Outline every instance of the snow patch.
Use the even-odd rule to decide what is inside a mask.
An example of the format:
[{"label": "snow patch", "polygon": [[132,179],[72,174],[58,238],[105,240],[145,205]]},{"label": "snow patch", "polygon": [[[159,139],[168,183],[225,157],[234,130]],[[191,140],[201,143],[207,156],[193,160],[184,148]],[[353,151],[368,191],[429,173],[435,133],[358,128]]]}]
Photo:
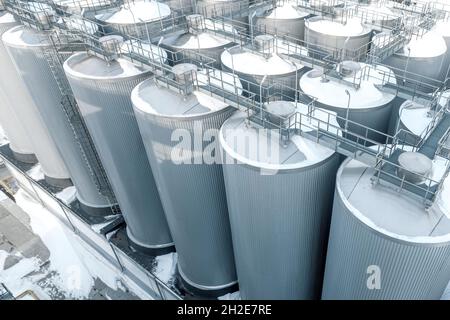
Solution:
[{"label": "snow patch", "polygon": [[64,189],[60,192],[55,194],[55,196],[67,205],[75,201],[77,192],[75,187],[73,186],[71,186]]},{"label": "snow patch", "polygon": [[34,180],[37,181],[45,179],[45,177],[44,173],[40,164],[38,164],[34,166],[34,167],[27,171],[28,176]]},{"label": "snow patch", "polygon": [[156,257],[156,260],[157,264],[154,271],[155,276],[159,279],[165,283],[169,283],[172,277],[175,275],[177,259],[177,254],[175,253],[170,253],[168,254]]}]

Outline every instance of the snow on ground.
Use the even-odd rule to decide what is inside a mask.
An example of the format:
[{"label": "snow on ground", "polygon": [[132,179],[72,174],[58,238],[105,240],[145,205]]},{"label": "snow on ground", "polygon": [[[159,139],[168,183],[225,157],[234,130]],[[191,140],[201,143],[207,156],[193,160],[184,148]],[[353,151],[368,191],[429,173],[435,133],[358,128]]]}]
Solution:
[{"label": "snow on ground", "polygon": [[6,136],[4,131],[2,127],[0,125],[0,145],[4,145],[8,143],[9,143],[8,138]]},{"label": "snow on ground", "polygon": [[67,205],[75,201],[76,197],[76,189],[74,186],[70,186],[55,194],[55,196]]},{"label": "snow on ground", "polygon": [[33,232],[39,236],[50,251],[50,269],[55,271],[53,282],[60,290],[66,293],[68,297],[75,299],[87,298],[94,284],[94,280],[88,270],[84,265],[69,241],[64,228],[57,219],[37,202],[28,196],[22,189],[15,194],[16,202],[30,217],[30,224]]},{"label": "snow on ground", "polygon": [[37,181],[42,180],[45,178],[44,172],[43,172],[40,164],[38,164],[34,166],[34,167],[27,171],[27,174],[33,179]]},{"label": "snow on ground", "polygon": [[240,292],[239,291],[235,291],[237,292],[229,293],[228,294],[218,297],[218,300],[241,300],[240,296]]},{"label": "snow on ground", "polygon": [[168,284],[175,274],[176,270],[177,258],[177,254],[175,253],[170,253],[168,254],[156,257],[156,262],[157,262],[156,266],[154,270],[154,274],[162,281],[167,284]]}]

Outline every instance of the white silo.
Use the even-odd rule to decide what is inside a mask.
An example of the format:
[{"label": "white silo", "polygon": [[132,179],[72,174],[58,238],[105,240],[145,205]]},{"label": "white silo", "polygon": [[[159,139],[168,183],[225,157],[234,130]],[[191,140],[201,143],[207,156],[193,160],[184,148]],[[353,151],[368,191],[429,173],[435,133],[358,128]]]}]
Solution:
[{"label": "white silo", "polygon": [[[212,66],[220,68],[220,56],[225,49],[233,45],[231,40],[220,35],[220,29],[224,29],[228,33],[232,34],[234,31],[231,25],[214,24],[211,20],[205,19],[202,15],[196,14],[186,16],[186,21],[188,29],[187,33],[171,35],[164,38],[161,45],[169,51],[169,62],[174,65],[179,61],[186,62],[191,58],[194,63],[201,58],[198,54],[215,60],[213,61],[206,61],[203,63],[212,62]],[[214,32],[216,29],[217,33]]]},{"label": "white silo", "polygon": [[[270,35],[257,35],[254,40],[254,48],[250,49],[236,46],[223,52],[221,56],[221,62],[224,69],[233,73],[239,76],[243,87],[246,91],[254,94],[257,100],[262,99],[262,100],[275,93],[282,93],[285,98],[295,100],[296,90],[298,85],[298,81],[304,70],[304,66],[298,63],[291,61],[277,53],[276,46],[276,39]],[[278,88],[276,84],[282,84]]]},{"label": "white silo", "polygon": [[[154,79],[148,79],[137,86],[132,93],[134,109],[144,143],[178,255],[178,270],[185,285],[191,290],[201,295],[219,296],[230,290],[235,290],[237,283],[223,176],[218,154],[217,133],[222,124],[235,110],[222,101],[196,89],[186,96],[157,84]],[[234,82],[239,84],[239,80],[228,74],[217,70],[207,70],[197,71],[197,66],[190,64],[180,64],[173,67],[175,75],[181,80],[195,78],[199,85],[207,86],[209,80],[220,89],[224,82],[226,90],[240,95],[243,90],[234,88]],[[189,137],[195,145],[188,143],[183,147],[175,137],[179,134],[184,139]],[[203,139],[202,134],[213,135],[199,145],[193,139]],[[211,146],[211,142],[214,150],[208,154]]]},{"label": "white silo", "polygon": [[[98,57],[89,55],[83,52],[72,55],[64,64],[64,70],[68,79],[83,118],[89,131],[118,202],[127,225],[127,234],[136,249],[156,254],[173,250],[173,245],[161,203],[133,110],[130,96],[133,88],[152,74],[148,68],[135,65],[122,57],[109,62]],[[164,52],[152,45],[150,49],[163,60],[165,60]]]},{"label": "white silo", "polygon": [[151,38],[156,33],[160,33],[164,28],[163,20],[171,16],[171,11],[170,7],[163,3],[152,0],[140,0],[127,2],[118,7],[104,10],[95,13],[95,18],[99,23],[101,30],[107,34],[113,32],[118,32],[124,35],[145,39]]},{"label": "white silo", "polygon": [[[418,92],[431,93],[441,86],[442,82],[445,78],[447,68],[445,67],[447,51],[447,46],[443,37],[435,32],[431,31],[419,31],[417,35],[413,35],[411,40],[400,50],[381,61],[382,63],[391,67],[396,74],[398,83],[411,88]],[[390,36],[385,33],[381,33],[374,36],[372,43],[372,54],[377,55],[378,50],[389,42]]]},{"label": "white silo", "polygon": [[[36,163],[36,158],[31,140],[21,120],[15,112],[15,105],[17,102],[16,97],[4,86],[11,80],[7,77],[11,71],[11,67],[4,72],[2,67],[2,72],[3,74],[0,80],[0,120],[2,128],[3,128],[10,143],[10,147],[15,158],[20,161],[27,163]],[[5,11],[0,11],[0,35],[17,24],[11,14]],[[10,63],[6,52],[4,46],[0,44],[0,63],[8,67]]]},{"label": "white silo", "polygon": [[[441,36],[442,36],[445,41],[447,46],[446,59],[443,66],[443,71],[445,74],[445,79],[447,79],[450,75],[450,25],[450,21],[448,20],[438,20],[432,30],[432,31]],[[450,83],[447,83],[447,87],[450,86]],[[450,9],[450,6],[447,8]]]},{"label": "white silo", "polygon": [[[0,92],[5,99],[0,105],[4,108],[12,106],[9,113],[0,112],[2,116],[7,116],[4,122],[8,125],[14,125],[22,126],[26,133],[27,142],[31,143],[37,159],[40,163],[45,176],[46,181],[51,185],[58,187],[64,187],[71,184],[67,170],[55,145],[36,107],[23,82],[13,64],[2,42],[0,44],[0,68],[3,74],[0,78]],[[0,36],[17,24],[9,13],[0,14]],[[15,151],[15,146],[11,145],[12,150]],[[16,119],[19,123],[14,123]]]},{"label": "white silo", "polygon": [[[324,263],[324,255],[328,233],[335,175],[339,162],[339,155],[330,150],[294,133],[286,146],[281,143],[278,131],[273,130],[259,129],[247,124],[247,113],[238,111],[224,123],[219,134],[223,163],[223,171],[227,196],[234,251],[240,291],[241,299],[317,299],[320,293]],[[267,105],[266,110],[290,110],[304,115],[309,112],[306,105],[278,101]],[[313,116],[327,122],[329,113],[316,109]],[[302,127],[303,132],[313,132],[317,125],[312,119],[308,127]],[[330,123],[336,125],[335,114],[331,113]]]},{"label": "white silo", "polygon": [[358,4],[356,9],[357,11],[356,16],[358,16],[364,24],[367,24],[379,30],[386,28],[387,29],[391,29],[399,25],[400,21],[400,15],[392,10],[389,6],[390,5],[383,2],[381,3]]},{"label": "white silo", "polygon": [[295,1],[284,3],[270,10],[259,12],[255,16],[253,24],[256,31],[269,34],[275,34],[279,36],[285,36],[292,37],[292,40],[302,41],[304,40],[305,24],[305,19],[311,14],[297,7]]},{"label": "white silo", "polygon": [[249,7],[252,1],[246,0],[196,0],[196,12],[208,18],[216,18],[223,19],[227,22],[231,23],[239,32],[243,33],[247,32],[248,27],[248,23]]},{"label": "white silo", "polygon": [[[400,192],[384,183],[374,184],[372,180],[376,174],[375,169],[355,160],[347,159],[342,164],[337,174],[335,195],[327,256],[322,298],[327,299],[439,299],[450,279],[450,233],[449,204],[450,194],[449,183],[445,184],[434,205],[427,210],[422,199],[406,192]],[[402,168],[397,172],[404,172],[405,167],[410,172],[416,172],[425,175],[439,182],[448,160],[438,157],[431,159],[417,152],[410,152],[400,145],[395,148],[405,150],[399,157],[398,165]],[[426,186],[417,181],[417,174],[399,174],[399,182],[405,177],[404,184],[409,183],[414,186]]]},{"label": "white silo", "polygon": [[[395,85],[395,75],[387,68],[383,66],[378,66],[374,67],[363,63],[345,62],[339,65],[342,78],[328,77],[324,77],[322,73],[314,70],[305,73],[300,80],[300,90],[310,96],[316,98],[316,105],[329,110],[335,111],[341,119],[337,120],[342,128],[348,127],[350,132],[366,137],[366,129],[357,124],[382,132],[387,131],[393,103],[395,98],[394,94],[380,90],[377,86],[383,84],[384,79],[389,79]],[[370,131],[368,134],[369,139],[383,140],[383,137]]]},{"label": "white silo", "polygon": [[77,190],[77,198],[84,209],[89,212],[96,214],[110,214],[111,204],[108,199],[100,194],[84,157],[80,149],[80,141],[75,137],[73,129],[62,106],[63,98],[60,88],[48,61],[49,55],[54,49],[48,38],[47,34],[19,25],[3,34],[2,40],[34,103],[53,140],[56,145],[68,171],[72,181]]},{"label": "white silo", "polygon": [[320,54],[324,56],[330,54],[334,58],[340,60],[355,60],[360,61],[364,60],[368,52],[373,30],[362,24],[360,19],[356,17],[341,21],[340,19],[336,20],[331,20],[320,17],[313,17],[305,20],[305,40],[309,48],[316,54]]},{"label": "white silo", "polygon": [[106,8],[113,6],[117,4],[118,6],[119,1],[115,0],[52,0],[56,8],[61,10],[66,13],[83,14],[90,12],[94,12]]}]

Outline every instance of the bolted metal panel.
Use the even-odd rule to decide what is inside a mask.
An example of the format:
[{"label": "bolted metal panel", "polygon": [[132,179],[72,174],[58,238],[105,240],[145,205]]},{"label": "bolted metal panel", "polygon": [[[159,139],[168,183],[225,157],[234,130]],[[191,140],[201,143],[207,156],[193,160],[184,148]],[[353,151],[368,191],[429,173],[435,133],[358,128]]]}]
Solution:
[{"label": "bolted metal panel", "polygon": [[[83,159],[79,145],[75,137],[65,113],[61,105],[63,97],[45,56],[46,43],[43,37],[37,44],[28,46],[22,43],[18,45],[5,41],[5,34],[3,40],[9,54],[21,76],[37,108],[63,159],[72,180],[77,190],[77,197],[80,202],[87,206],[94,207],[109,207],[108,199],[100,195],[94,183],[84,159]],[[36,40],[37,35],[22,26],[12,29],[13,32],[19,32],[23,30],[30,33],[28,38]]]},{"label": "bolted metal panel", "polygon": [[[0,42],[0,67],[3,75],[0,79],[0,91],[8,92],[8,97],[14,98],[14,107],[13,111],[16,115],[8,117],[8,122],[12,124],[16,116],[23,125],[38,160],[46,177],[53,179],[69,179],[68,173],[54,142],[51,137],[30,95],[12,62],[2,42]],[[6,24],[0,23],[0,36],[8,30],[13,27],[13,24]],[[7,103],[1,104],[6,107]]]},{"label": "bolted metal panel", "polygon": [[[344,195],[339,191],[339,171],[338,176],[331,225],[322,295],[322,299],[440,299],[450,277],[450,243],[430,244],[422,244],[403,241],[391,238],[374,230],[356,218],[343,199]],[[369,289],[367,284],[372,271],[367,269],[373,265],[380,267],[380,289]]]},{"label": "bolted metal panel", "polygon": [[[10,91],[11,86],[5,86],[13,80],[15,71],[10,62],[3,44],[0,44],[0,69],[2,74],[0,80],[0,122],[10,142],[10,147],[13,152],[17,154],[27,155],[31,156],[34,152],[30,137],[22,121],[15,111],[16,104],[20,104],[21,94],[15,95],[14,91]],[[4,11],[0,11],[0,36],[9,29],[17,25],[12,16],[12,15]]]},{"label": "bolted metal panel", "polygon": [[[192,139],[202,139],[201,135],[208,130],[219,129],[223,122],[234,112],[234,108],[228,107],[215,112],[204,114],[188,116],[184,115],[170,117],[148,113],[135,106],[134,110],[139,126],[159,191],[171,232],[173,236],[178,255],[178,266],[184,279],[192,285],[204,290],[222,288],[236,283],[236,276],[225,191],[221,166],[219,163],[209,164],[202,162],[201,153],[192,154],[185,159],[185,164],[177,164],[173,162],[172,153],[176,152],[176,148],[180,141],[172,141],[172,133],[177,129],[189,134]],[[184,103],[193,105],[195,99],[191,94]],[[141,86],[150,84],[150,79],[134,89],[138,91]],[[203,151],[210,142],[201,142]]]},{"label": "bolted metal panel", "polygon": [[74,55],[66,61],[64,68],[70,84],[84,119],[109,179],[114,192],[127,224],[127,232],[132,241],[139,245],[150,248],[167,247],[172,245],[172,241],[154,179],[134,114],[130,96],[133,88],[149,76],[150,72],[143,72],[137,75],[116,79],[112,78],[96,79],[90,78],[82,73],[74,72],[69,61],[76,63],[77,59],[86,57],[85,52]]},{"label": "bolted metal panel", "polygon": [[338,166],[339,156],[335,154],[315,166],[290,171],[280,171],[274,175],[262,175],[258,168],[240,164],[223,164],[223,170],[225,181],[235,257],[241,295],[242,299],[314,299],[320,296],[326,244],[328,233],[335,173]]}]

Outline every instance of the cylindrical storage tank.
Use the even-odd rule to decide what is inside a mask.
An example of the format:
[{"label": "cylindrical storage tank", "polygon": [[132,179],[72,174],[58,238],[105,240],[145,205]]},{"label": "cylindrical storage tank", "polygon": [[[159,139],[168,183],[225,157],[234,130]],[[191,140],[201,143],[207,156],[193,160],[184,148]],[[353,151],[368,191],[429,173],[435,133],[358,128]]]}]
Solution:
[{"label": "cylindrical storage tank", "polygon": [[328,13],[333,13],[335,8],[339,8],[344,6],[344,1],[342,0],[296,0],[303,5],[305,5],[318,11],[317,13],[327,14]]},{"label": "cylindrical storage tank", "polygon": [[[15,111],[16,105],[18,103],[17,98],[14,93],[9,91],[10,87],[5,87],[11,80],[9,77],[10,73],[15,73],[4,46],[0,43],[0,60],[2,75],[0,79],[0,123],[6,134],[10,143],[10,147],[15,158],[20,161],[27,163],[36,163],[37,161],[31,139],[22,121]],[[5,11],[0,11],[0,35],[17,24],[12,15]]]},{"label": "cylindrical storage tank", "polygon": [[[175,64],[189,61],[192,63],[201,62],[197,60],[207,60],[203,62],[213,64],[211,65],[220,69],[220,56],[226,48],[235,45],[231,41],[217,34],[205,31],[206,28],[213,30],[221,27],[219,24],[215,25],[209,19],[205,19],[202,15],[195,14],[186,16],[186,21],[188,25],[189,32],[179,35],[175,35],[169,36],[163,40],[161,45],[168,50],[170,64]],[[229,24],[227,32],[233,32],[233,28]],[[205,56],[214,60],[203,59],[201,56]]]},{"label": "cylindrical storage tank", "polygon": [[[350,71],[349,73],[343,73],[343,81],[329,77],[324,79],[321,73],[314,70],[305,73],[300,80],[300,90],[310,96],[316,98],[315,104],[323,108],[336,112],[340,118],[338,120],[340,127],[345,128],[347,122],[348,130],[352,133],[366,137],[366,130],[363,126],[385,133],[388,129],[391,112],[395,97],[393,94],[379,90],[376,85],[381,85],[385,74],[387,74],[386,79],[390,74],[391,82],[395,83],[395,77],[392,71],[383,66],[374,67],[360,63],[345,63],[339,64],[342,72],[342,66]],[[372,140],[376,140],[380,142],[386,142],[383,136],[374,132],[368,132],[367,137]],[[359,87],[354,86],[355,78]],[[348,115],[349,122],[346,121]],[[364,140],[359,141],[364,144]]]},{"label": "cylindrical storage tank", "polygon": [[[443,65],[443,70],[445,77],[444,79],[447,79],[450,75],[450,21],[448,20],[440,20],[436,22],[436,23],[432,30],[432,31],[441,36],[442,36],[446,43],[447,49],[446,56],[446,60]],[[450,87],[450,83],[446,83],[447,87]],[[448,8],[450,11],[450,4]]]},{"label": "cylindrical storage tank", "polygon": [[[155,178],[178,255],[178,270],[187,287],[200,294],[209,295],[221,295],[225,292],[233,289],[237,284],[223,176],[218,154],[205,155],[209,147],[218,145],[217,140],[200,142],[199,149],[192,150],[189,142],[184,148],[174,136],[178,132],[179,136],[193,138],[204,133],[216,134],[222,124],[235,110],[221,101],[201,92],[194,92],[186,97],[168,89],[157,85],[153,79],[148,79],[136,87],[131,94],[135,113]],[[211,81],[222,78],[233,93],[235,89],[230,86],[234,81],[232,76],[217,70],[211,70],[213,77]],[[197,80],[201,83],[208,83],[204,72],[197,72]],[[180,152],[190,153],[186,158],[177,159],[176,154]]]},{"label": "cylindrical storage tank", "polygon": [[252,1],[246,0],[196,0],[196,12],[208,18],[223,17],[226,22],[230,22],[240,33],[244,33],[248,31],[248,24],[249,6]]},{"label": "cylindrical storage tank", "polygon": [[338,21],[334,21],[318,17],[315,17],[305,20],[305,40],[310,50],[310,54],[322,56],[330,54],[337,58],[359,61],[364,60],[368,51],[372,34],[372,30],[362,25],[360,18],[352,18],[347,20],[345,24]]},{"label": "cylindrical storage tank", "polygon": [[[71,185],[70,177],[53,140],[50,135],[31,97],[8,54],[2,42],[0,42],[0,68],[2,71],[2,77],[0,77],[0,93],[6,100],[0,103],[0,107],[5,108],[11,107],[10,113],[1,111],[1,116],[7,116],[6,121],[2,121],[2,126],[6,127],[12,125],[22,127],[26,133],[27,143],[31,143],[33,149],[44,173],[46,182],[55,187],[65,187]],[[0,37],[8,30],[16,25],[12,16],[8,13],[0,14]],[[10,145],[13,151],[17,152],[14,145]]]},{"label": "cylindrical storage tank", "polygon": [[162,23],[163,19],[170,17],[171,11],[168,5],[152,0],[138,0],[140,1],[126,3],[119,7],[105,10],[95,14],[95,19],[99,22],[101,30],[106,34],[113,32],[118,32],[124,35],[145,39],[151,38],[155,33],[159,34],[164,27]]},{"label": "cylindrical storage tank", "polygon": [[[322,295],[322,299],[421,299],[439,299],[450,279],[450,222],[448,217],[450,189],[445,187],[431,209],[426,210],[423,199],[398,192],[382,183],[373,185],[372,179],[376,173],[373,169],[356,160],[346,159],[337,173],[336,187]],[[444,173],[445,161],[425,159],[426,167],[431,168],[433,180],[437,181],[441,178],[433,176]],[[412,155],[411,169],[418,165],[417,159],[424,158],[405,151],[406,156]],[[447,216],[441,208],[441,204],[447,209]]]},{"label": "cylindrical storage tank", "polygon": [[[419,36],[414,36],[404,48],[385,59],[382,63],[392,67],[397,77],[397,83],[413,88],[416,91],[427,93],[433,92],[442,85],[447,69],[444,65],[446,61],[447,50],[447,46],[443,37],[431,31]],[[386,43],[389,36],[384,33],[375,35],[372,43],[374,52]]]},{"label": "cylindrical storage tank", "polygon": [[2,40],[11,58],[26,86],[40,115],[56,145],[68,171],[72,181],[77,190],[77,198],[86,211],[97,214],[110,214],[111,205],[105,197],[100,195],[84,158],[80,150],[80,146],[74,134],[73,130],[61,105],[63,98],[59,87],[45,55],[45,50],[53,50],[46,34],[23,26],[18,26],[4,33]]},{"label": "cylindrical storage tank", "polygon": [[[241,47],[234,47],[223,52],[221,58],[222,67],[226,70],[238,75],[245,90],[251,93],[255,94],[255,98],[264,100],[269,96],[279,93],[283,95],[284,99],[295,99],[298,80],[304,71],[304,66],[286,59],[275,53],[274,46],[275,40],[272,36],[266,35],[255,36],[255,52]],[[279,88],[274,84],[280,84]]]},{"label": "cylindrical storage tank", "polygon": [[361,21],[375,27],[377,29],[381,29],[385,28],[390,29],[400,24],[400,15],[391,10],[385,3],[373,3],[366,5],[357,5],[357,16],[360,17]]},{"label": "cylindrical storage tank", "polygon": [[52,0],[57,10],[59,9],[66,13],[71,13],[78,14],[82,13],[93,12],[106,8],[113,6],[120,2],[117,0]]},{"label": "cylindrical storage tank", "polygon": [[[219,137],[223,161],[223,170],[240,292],[241,299],[317,299],[320,294],[324,263],[324,252],[327,241],[335,173],[339,163],[339,155],[328,149],[298,135],[293,135],[287,146],[281,145],[278,131],[253,128],[246,123],[247,114],[239,111],[226,121],[220,130]],[[316,108],[315,117],[325,120],[328,114]],[[296,111],[305,115],[308,111],[307,106],[298,104]]]},{"label": "cylindrical storage tank", "polygon": [[290,40],[304,41],[305,19],[310,15],[308,12],[302,11],[293,3],[287,3],[267,11],[256,14],[254,24],[254,31],[262,33],[275,34],[279,36],[287,36],[294,39]]},{"label": "cylindrical storage tank", "polygon": [[169,6],[171,10],[182,15],[191,14],[194,12],[195,0],[164,0],[163,2]]},{"label": "cylindrical storage tank", "polygon": [[172,250],[173,244],[169,231],[150,165],[146,156],[145,150],[133,110],[130,97],[132,89],[138,84],[151,75],[147,68],[139,67],[124,59],[120,58],[111,62],[107,62],[100,58],[82,53],[76,53],[64,62],[64,69],[84,119],[117,199],[126,223],[128,236],[136,248],[156,254]]}]

